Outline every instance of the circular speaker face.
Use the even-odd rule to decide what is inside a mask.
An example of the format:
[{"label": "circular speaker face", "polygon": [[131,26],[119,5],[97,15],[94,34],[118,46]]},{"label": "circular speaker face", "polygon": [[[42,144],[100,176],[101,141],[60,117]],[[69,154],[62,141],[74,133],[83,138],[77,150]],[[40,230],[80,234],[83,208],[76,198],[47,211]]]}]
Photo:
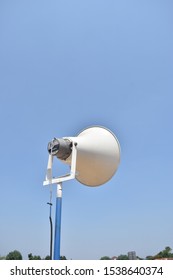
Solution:
[{"label": "circular speaker face", "polygon": [[118,167],[120,160],[120,146],[118,141],[115,135],[111,131],[106,128],[98,126],[94,126],[85,129],[79,133],[77,137],[73,137],[77,143],[77,151],[76,174],[76,179],[81,183],[85,185],[93,187],[102,185],[103,184],[110,180],[115,173]]}]

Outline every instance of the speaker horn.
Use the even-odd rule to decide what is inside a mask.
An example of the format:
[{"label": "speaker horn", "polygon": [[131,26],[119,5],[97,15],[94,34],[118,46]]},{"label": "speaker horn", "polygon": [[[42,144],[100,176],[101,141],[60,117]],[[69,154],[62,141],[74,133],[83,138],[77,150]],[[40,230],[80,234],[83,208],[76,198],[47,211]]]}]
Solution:
[{"label": "speaker horn", "polygon": [[104,127],[98,126],[93,126],[87,128],[83,130],[75,137],[64,137],[61,139],[54,138],[48,145],[49,154],[53,155],[57,157],[63,162],[71,166],[72,158],[72,143],[76,143],[75,144],[77,148],[76,167],[75,178],[81,183],[88,186],[92,187],[99,186],[105,183],[110,180],[115,173],[118,167],[120,160],[120,145],[115,135],[108,129]]}]

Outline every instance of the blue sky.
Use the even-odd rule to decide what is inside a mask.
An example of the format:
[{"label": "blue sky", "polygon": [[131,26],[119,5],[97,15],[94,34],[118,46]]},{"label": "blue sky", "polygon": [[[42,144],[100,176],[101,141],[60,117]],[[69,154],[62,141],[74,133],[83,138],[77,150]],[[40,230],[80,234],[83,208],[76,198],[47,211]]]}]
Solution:
[{"label": "blue sky", "polygon": [[[49,200],[49,188],[42,186],[45,175],[48,157],[47,144],[53,137],[74,136],[83,129],[91,125],[104,125],[115,133],[121,145],[121,163],[115,176],[106,184],[98,188],[85,187],[75,180],[63,184],[61,255],[65,255],[69,259],[98,259],[104,255],[115,256],[134,250],[141,257],[154,254],[168,246],[173,247],[172,200],[173,196],[172,177],[173,155],[173,131],[172,127],[173,111],[173,34],[172,1],[138,0],[105,1],[101,0],[47,1],[40,0],[28,1],[15,1],[5,0],[0,3],[0,123],[1,130],[0,147],[1,190],[0,203],[0,241],[0,256],[5,255],[10,251],[18,249],[26,259],[29,252],[44,257],[49,254],[49,208],[46,204]],[[57,167],[56,175],[60,175],[64,168],[58,160],[54,163]],[[54,218],[56,186],[53,186],[53,223]]]}]

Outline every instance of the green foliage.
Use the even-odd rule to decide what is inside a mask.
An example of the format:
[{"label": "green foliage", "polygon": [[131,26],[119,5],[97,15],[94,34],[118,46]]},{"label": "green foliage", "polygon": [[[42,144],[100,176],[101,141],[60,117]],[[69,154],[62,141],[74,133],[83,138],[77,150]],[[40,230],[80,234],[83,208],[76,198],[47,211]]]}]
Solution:
[{"label": "green foliage", "polygon": [[67,260],[65,256],[60,256],[60,260]]},{"label": "green foliage", "polygon": [[[31,253],[29,254],[28,255],[28,259],[31,260],[41,260],[41,257],[38,255],[32,255],[32,253]],[[50,256],[48,255],[43,259],[46,260],[50,260]],[[65,256],[61,256],[60,259],[61,260],[66,260],[66,257]]]},{"label": "green foliage", "polygon": [[172,249],[168,246],[166,247],[165,248],[165,249],[161,251],[157,254],[154,256],[154,259],[168,258],[172,258],[173,256],[172,252],[171,254]]},{"label": "green foliage", "polygon": [[15,250],[11,252],[8,252],[10,253],[6,256],[6,260],[22,260],[22,256],[20,252],[16,250]]},{"label": "green foliage", "polygon": [[39,256],[34,255],[33,257],[32,253],[31,253],[29,254],[28,255],[28,259],[31,260],[41,260],[41,257]]},{"label": "green foliage", "polygon": [[4,256],[0,256],[0,260],[5,260],[7,258]]},{"label": "green foliage", "polygon": [[153,260],[153,256],[146,256],[146,260]]},{"label": "green foliage", "polygon": [[117,260],[129,260],[128,256],[126,255],[121,254],[121,256],[120,254],[117,258]]},{"label": "green foliage", "polygon": [[104,256],[99,259],[101,260],[111,260],[111,258],[107,256]]}]

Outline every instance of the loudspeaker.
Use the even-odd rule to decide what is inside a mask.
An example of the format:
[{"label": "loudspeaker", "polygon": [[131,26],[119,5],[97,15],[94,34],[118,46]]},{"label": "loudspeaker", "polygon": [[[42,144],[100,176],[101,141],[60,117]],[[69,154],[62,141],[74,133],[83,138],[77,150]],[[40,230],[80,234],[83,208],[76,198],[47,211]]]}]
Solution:
[{"label": "loudspeaker", "polygon": [[[76,170],[75,178],[81,183],[85,185],[93,187],[102,185],[103,184],[110,180],[117,170],[120,160],[120,145],[115,135],[108,129],[104,127],[98,126],[92,126],[94,127],[89,127],[83,130],[75,137],[65,137],[63,138],[68,146],[67,152],[66,152],[64,157],[59,157],[64,163],[71,165],[72,154],[69,155],[69,149],[73,146],[69,143],[76,143],[77,147]],[[56,156],[58,156],[58,152]]]}]

